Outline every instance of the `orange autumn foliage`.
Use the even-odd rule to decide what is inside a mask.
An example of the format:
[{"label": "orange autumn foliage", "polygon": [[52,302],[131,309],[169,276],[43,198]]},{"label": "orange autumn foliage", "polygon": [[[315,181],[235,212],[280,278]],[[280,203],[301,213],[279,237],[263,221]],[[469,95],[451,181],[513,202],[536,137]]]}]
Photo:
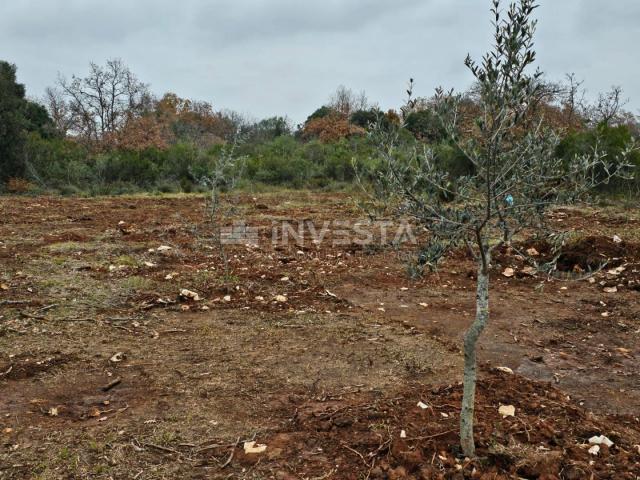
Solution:
[{"label": "orange autumn foliage", "polygon": [[351,124],[346,117],[338,114],[334,114],[308,121],[303,130],[303,134],[305,138],[317,138],[323,142],[330,142],[337,141],[343,138],[347,138],[353,136],[365,135],[366,131],[362,128]]}]

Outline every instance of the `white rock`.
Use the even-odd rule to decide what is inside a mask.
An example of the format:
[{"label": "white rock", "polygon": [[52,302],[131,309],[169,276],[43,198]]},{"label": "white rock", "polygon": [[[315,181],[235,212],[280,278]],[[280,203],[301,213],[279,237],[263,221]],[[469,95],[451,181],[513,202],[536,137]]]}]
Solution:
[{"label": "white rock", "polygon": [[596,456],[599,454],[600,450],[600,446],[598,445],[594,445],[587,451],[592,455]]},{"label": "white rock", "polygon": [[613,294],[613,293],[617,293],[618,291],[617,287],[613,286],[615,287],[606,287],[602,290],[606,293]]},{"label": "white rock", "polygon": [[288,300],[286,296],[282,295],[278,295],[274,297],[275,301],[279,303],[286,303]]},{"label": "white rock", "polygon": [[265,452],[267,449],[267,445],[259,444],[258,444],[254,441],[250,441],[252,442],[245,442],[244,445],[244,450],[245,454],[257,454]]},{"label": "white rock", "polygon": [[185,297],[183,298],[191,299],[195,301],[200,301],[201,299],[198,293],[186,289],[182,289],[180,292],[180,296]]},{"label": "white rock", "polygon": [[501,372],[513,375],[514,373],[514,372],[511,368],[507,367],[496,367],[496,370]]},{"label": "white rock", "polygon": [[419,401],[417,405],[420,408],[424,410],[429,408],[429,406],[421,401]]},{"label": "white rock", "polygon": [[400,434],[400,438],[407,438],[407,435],[405,430],[401,430]]},{"label": "white rock", "polygon": [[594,445],[603,445],[603,444],[610,448],[615,444],[610,440],[610,439],[603,435],[599,435],[601,436],[594,436],[589,439],[589,444]]},{"label": "white rock", "polygon": [[110,362],[115,363],[117,363],[122,362],[125,356],[124,352],[117,352],[110,358]]},{"label": "white rock", "polygon": [[513,277],[515,275],[515,271],[514,269],[509,267],[510,268],[506,268],[502,273],[503,276],[509,278]]},{"label": "white rock", "polygon": [[511,417],[515,417],[515,407],[512,405],[503,405],[501,406],[500,406],[498,411],[500,415],[504,418]]},{"label": "white rock", "polygon": [[621,237],[617,235],[614,235],[613,240],[614,243],[619,244],[623,242],[623,241]]}]

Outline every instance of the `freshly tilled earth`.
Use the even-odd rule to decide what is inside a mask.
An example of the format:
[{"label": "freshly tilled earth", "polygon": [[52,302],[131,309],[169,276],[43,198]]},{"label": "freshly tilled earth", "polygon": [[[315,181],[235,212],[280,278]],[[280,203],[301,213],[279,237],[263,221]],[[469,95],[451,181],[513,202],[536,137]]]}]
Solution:
[{"label": "freshly tilled earth", "polygon": [[[413,245],[394,246],[394,235],[384,235],[365,220],[348,195],[301,192],[242,195],[228,226],[242,219],[250,229],[249,241],[225,246],[230,266],[225,270],[200,197],[141,197],[101,199],[2,197],[0,208],[0,479],[117,478],[270,478],[287,479],[430,478],[635,479],[640,478],[640,373],[636,356],[640,353],[640,227],[637,211],[613,207],[555,211],[548,220],[575,234],[559,263],[564,274],[552,278],[531,272],[515,248],[499,252],[492,267],[491,322],[481,343],[476,435],[479,459],[461,458],[457,440],[461,386],[461,336],[474,315],[474,262],[461,251],[447,257],[438,272],[412,280],[406,266]],[[605,434],[615,445],[590,454],[589,438]],[[545,245],[522,238],[517,248],[536,248],[544,257]],[[503,418],[497,411],[503,405],[515,406],[515,416]],[[246,441],[267,447],[260,453],[245,453]],[[376,242],[362,245],[363,228],[371,231]],[[292,228],[288,243],[281,239],[283,222]],[[582,272],[600,268],[590,281]],[[513,375],[495,369],[509,366]]]}]

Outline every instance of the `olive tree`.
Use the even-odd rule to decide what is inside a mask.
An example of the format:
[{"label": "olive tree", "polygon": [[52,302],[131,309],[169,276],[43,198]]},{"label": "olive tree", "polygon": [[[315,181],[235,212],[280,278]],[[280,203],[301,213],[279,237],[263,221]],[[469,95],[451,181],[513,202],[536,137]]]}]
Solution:
[{"label": "olive tree", "polygon": [[236,199],[232,194],[241,178],[243,173],[246,161],[245,157],[237,154],[238,138],[236,137],[233,141],[223,146],[219,154],[213,161],[208,175],[201,179],[202,183],[208,188],[208,194],[206,202],[206,213],[213,230],[213,238],[214,246],[218,251],[224,271],[223,279],[225,283],[229,280],[230,272],[229,259],[225,247],[226,243],[233,239],[225,238],[224,226],[225,222],[234,212]]},{"label": "olive tree", "polygon": [[[546,127],[543,119],[531,120],[531,109],[544,83],[540,70],[531,71],[536,57],[533,47],[536,22],[532,16],[537,6],[535,0],[518,0],[502,11],[500,0],[491,0],[495,44],[478,64],[468,57],[465,62],[477,82],[478,115],[470,128],[459,125],[459,111],[466,97],[438,89],[434,98],[434,110],[442,122],[450,142],[460,149],[473,166],[473,173],[453,179],[433,147],[422,143],[408,147],[399,129],[380,128],[373,133],[379,144],[380,162],[371,191],[383,193],[385,204],[395,205],[397,214],[409,216],[429,232],[429,240],[421,253],[424,263],[434,268],[448,251],[465,247],[477,263],[476,316],[464,336],[463,396],[460,423],[460,439],[463,452],[468,458],[475,455],[473,432],[475,395],[477,378],[476,355],[478,341],[489,320],[489,288],[492,256],[498,248],[512,244],[513,237],[526,230],[550,241],[551,245],[561,246],[563,238],[546,225],[545,214],[552,207],[580,201],[596,186],[615,175],[623,175],[629,172],[625,157],[634,147],[630,146],[620,158],[607,158],[596,146],[589,154],[577,156],[567,163],[556,155],[559,138],[558,133]],[[546,264],[535,264],[539,269],[553,269],[553,258]]]}]

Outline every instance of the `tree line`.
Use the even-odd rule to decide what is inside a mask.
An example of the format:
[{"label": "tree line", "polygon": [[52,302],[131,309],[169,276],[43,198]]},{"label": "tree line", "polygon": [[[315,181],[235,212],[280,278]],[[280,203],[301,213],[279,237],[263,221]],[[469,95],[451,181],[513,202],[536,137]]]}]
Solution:
[{"label": "tree line", "polygon": [[[102,65],[91,63],[85,76],[59,77],[40,99],[28,98],[25,86],[18,82],[16,66],[0,60],[0,188],[11,193],[50,192],[68,194],[114,194],[140,191],[189,192],[202,188],[200,183],[230,141],[238,144],[238,153],[247,157],[243,182],[294,187],[331,188],[350,186],[356,178],[356,164],[370,165],[376,162],[376,149],[371,137],[374,126],[399,126],[405,145],[425,143],[434,147],[440,163],[446,166],[454,177],[470,173],[473,167],[457,146],[452,143],[435,108],[435,97],[413,97],[414,83],[409,84],[410,102],[396,110],[383,111],[363,93],[341,86],[301,124],[294,126],[284,115],[254,121],[232,111],[214,108],[211,103],[184,98],[170,92],[158,97],[120,59],[109,59]],[[614,157],[640,133],[638,119],[625,109],[624,93],[617,87],[589,102],[580,82],[572,74],[560,83],[542,82],[522,128],[526,129],[540,121],[557,131],[563,138],[556,154],[570,162],[576,155],[597,149],[604,150]],[[458,127],[461,137],[473,136],[479,112],[480,92],[476,84],[461,96]],[[636,188],[635,182],[622,182],[615,188]]]}]

